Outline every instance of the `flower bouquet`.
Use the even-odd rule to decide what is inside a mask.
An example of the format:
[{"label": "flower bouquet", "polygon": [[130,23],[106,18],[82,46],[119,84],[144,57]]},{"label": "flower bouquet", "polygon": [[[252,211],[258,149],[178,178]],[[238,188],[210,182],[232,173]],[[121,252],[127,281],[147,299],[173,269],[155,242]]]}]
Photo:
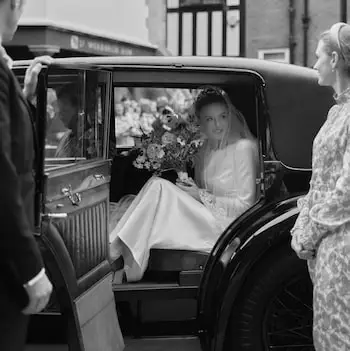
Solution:
[{"label": "flower bouquet", "polygon": [[177,171],[179,179],[184,182],[188,179],[188,175],[186,171],[186,167],[189,163],[193,165],[193,159],[202,144],[202,140],[199,126],[192,116],[185,119],[175,113],[172,109],[168,107],[163,114],[152,123],[152,131],[149,133],[142,133],[140,147],[137,148],[137,157],[133,164],[136,168],[149,170],[158,175],[166,171],[173,170]]}]

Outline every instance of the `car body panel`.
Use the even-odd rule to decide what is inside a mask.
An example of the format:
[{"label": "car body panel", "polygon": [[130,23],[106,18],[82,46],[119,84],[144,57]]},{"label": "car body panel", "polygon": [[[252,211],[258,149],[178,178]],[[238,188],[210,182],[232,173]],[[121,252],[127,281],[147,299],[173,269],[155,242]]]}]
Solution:
[{"label": "car body panel", "polygon": [[[268,172],[274,173],[273,181],[279,180],[281,184],[288,178],[290,183],[298,183],[297,177],[301,172],[306,178],[310,174],[313,139],[326,117],[328,110],[333,103],[331,89],[318,87],[316,71],[310,69],[296,66],[251,59],[233,58],[159,57],[99,57],[95,58],[77,58],[57,59],[53,60],[53,67],[69,67],[113,72],[113,84],[123,86],[149,86],[196,87],[209,84],[222,86],[228,88],[234,85],[238,87],[250,87],[254,97],[254,105],[250,106],[258,116],[256,134],[259,138],[262,166],[259,182],[262,197],[257,203],[229,226],[214,246],[204,269],[198,293],[198,318],[200,326],[200,335],[203,350],[223,351],[226,329],[230,311],[249,272],[267,252],[283,245],[289,245],[289,231],[294,222],[298,212],[296,206],[297,196],[293,191],[306,191],[304,178],[302,186],[294,186],[289,198],[278,199],[274,194],[270,196],[266,190],[265,183]],[[94,213],[102,213],[102,220],[104,224],[109,212],[99,207],[102,202],[108,204],[107,186],[109,173],[106,163],[89,165],[85,170],[84,163],[62,171],[58,168],[54,170],[47,183],[46,208],[48,212],[56,210],[58,204],[66,206],[70,199],[61,195],[63,186],[72,185],[73,193],[81,192],[84,197],[83,208]],[[83,221],[83,216],[74,217],[74,204],[67,209],[75,219],[72,224]],[[30,61],[15,62],[15,67],[26,67]],[[96,216],[88,223],[91,228],[101,218]],[[275,159],[269,159],[269,146],[271,142]],[[79,249],[70,243],[71,257]],[[97,182],[96,174],[103,175],[104,179]],[[83,257],[79,256],[74,263],[78,266]],[[85,271],[82,267],[80,280]],[[68,236],[61,231],[63,237]]]}]

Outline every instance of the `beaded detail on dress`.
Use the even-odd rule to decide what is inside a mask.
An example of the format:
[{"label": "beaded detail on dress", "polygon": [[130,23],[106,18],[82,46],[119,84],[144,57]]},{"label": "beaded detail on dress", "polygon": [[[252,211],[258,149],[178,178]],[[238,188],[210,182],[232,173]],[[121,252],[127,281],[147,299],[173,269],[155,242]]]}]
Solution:
[{"label": "beaded detail on dress", "polygon": [[333,96],[333,97],[337,104],[343,104],[350,101],[350,87],[349,87],[341,93],[339,95],[335,93]]}]

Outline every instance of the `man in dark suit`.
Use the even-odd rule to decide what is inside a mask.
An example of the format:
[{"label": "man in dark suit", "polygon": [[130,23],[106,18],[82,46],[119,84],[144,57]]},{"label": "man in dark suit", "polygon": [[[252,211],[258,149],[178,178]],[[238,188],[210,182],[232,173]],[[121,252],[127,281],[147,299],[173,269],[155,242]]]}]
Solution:
[{"label": "man in dark suit", "polygon": [[[25,343],[28,319],[28,315],[38,313],[47,305],[52,290],[52,286],[46,274],[40,252],[33,235],[34,229],[34,193],[35,189],[33,173],[33,166],[35,154],[35,139],[34,126],[30,115],[31,109],[26,99],[32,97],[35,91],[38,76],[42,63],[47,63],[49,58],[36,59],[26,73],[24,93],[18,83],[10,68],[11,61],[1,45],[0,54],[0,351],[7,351],[23,350]],[[17,28],[17,24],[23,9],[23,0],[0,0],[0,42],[11,40]]]}]

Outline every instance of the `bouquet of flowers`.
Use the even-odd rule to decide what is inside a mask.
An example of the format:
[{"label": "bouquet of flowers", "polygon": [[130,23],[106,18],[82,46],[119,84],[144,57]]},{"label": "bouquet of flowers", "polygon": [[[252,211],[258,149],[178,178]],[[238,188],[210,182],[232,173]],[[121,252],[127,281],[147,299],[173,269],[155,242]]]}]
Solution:
[{"label": "bouquet of flowers", "polygon": [[149,133],[144,133],[141,137],[141,146],[137,148],[138,155],[134,163],[135,168],[146,169],[154,172],[158,174],[168,170],[176,170],[180,179],[184,181],[188,178],[186,170],[186,165],[193,162],[193,158],[202,144],[202,140],[199,126],[192,116],[185,119],[175,113],[172,109],[168,107],[161,116],[154,120],[152,124],[152,131]]}]

